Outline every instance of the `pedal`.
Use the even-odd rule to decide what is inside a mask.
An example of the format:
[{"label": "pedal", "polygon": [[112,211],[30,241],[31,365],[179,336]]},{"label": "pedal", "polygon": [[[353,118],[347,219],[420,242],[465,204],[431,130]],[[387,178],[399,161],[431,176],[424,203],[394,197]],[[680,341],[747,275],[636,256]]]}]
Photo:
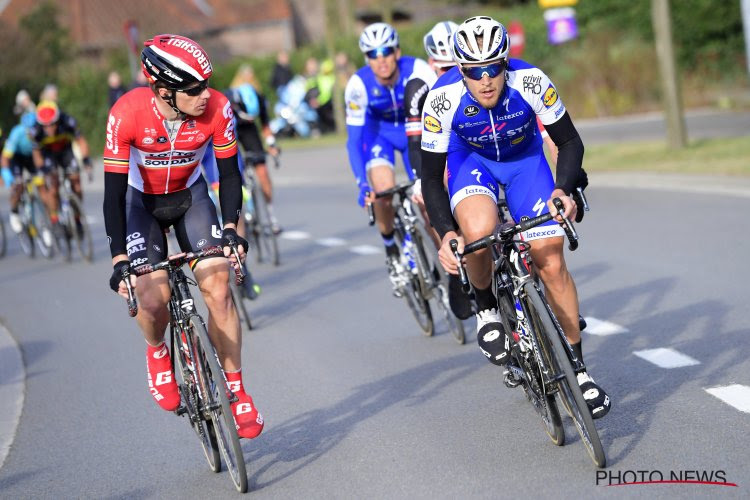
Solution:
[{"label": "pedal", "polygon": [[187,407],[181,404],[174,412],[178,417],[187,413]]},{"label": "pedal", "polygon": [[504,384],[509,388],[514,388],[519,386],[523,381],[523,371],[519,368],[515,366],[511,365],[507,365],[505,370],[503,374]]}]

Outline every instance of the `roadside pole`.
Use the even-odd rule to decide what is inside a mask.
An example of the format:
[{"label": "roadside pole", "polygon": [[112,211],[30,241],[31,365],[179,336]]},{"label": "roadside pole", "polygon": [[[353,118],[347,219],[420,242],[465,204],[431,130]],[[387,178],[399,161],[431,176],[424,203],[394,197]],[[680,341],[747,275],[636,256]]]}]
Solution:
[{"label": "roadside pole", "polygon": [[[336,35],[334,32],[340,24],[340,6],[338,0],[325,0],[326,25],[325,36],[327,57],[333,62],[335,59],[335,47],[334,40]],[[342,133],[345,129],[345,117],[343,104],[343,89],[340,87],[338,75],[334,73],[336,77],[334,81],[333,95],[332,96],[335,127],[337,133]],[[344,24],[352,22],[348,19]]]},{"label": "roadside pole", "polygon": [[687,143],[685,126],[682,108],[680,88],[677,75],[672,38],[672,33],[669,0],[651,0],[653,25],[657,57],[662,82],[668,144],[671,149],[683,149]]},{"label": "roadside pole", "polygon": [[747,64],[747,70],[750,77],[750,0],[741,0],[741,14],[743,21],[745,43]]}]

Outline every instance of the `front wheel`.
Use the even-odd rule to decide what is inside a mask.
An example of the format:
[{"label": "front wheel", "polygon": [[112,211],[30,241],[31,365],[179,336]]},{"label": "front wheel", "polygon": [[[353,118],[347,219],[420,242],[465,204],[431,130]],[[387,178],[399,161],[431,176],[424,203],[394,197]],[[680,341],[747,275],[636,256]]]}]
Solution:
[{"label": "front wheel", "polygon": [[589,409],[585,401],[569,358],[561,339],[562,334],[557,323],[551,315],[545,300],[533,282],[525,285],[526,301],[530,322],[537,328],[537,332],[545,350],[556,382],[562,402],[570,412],[577,430],[588,453],[596,466],[602,468],[606,466],[606,457]]},{"label": "front wheel", "polygon": [[77,248],[81,256],[86,262],[93,262],[93,245],[91,233],[86,216],[83,210],[82,204],[80,200],[76,195],[72,195],[69,200],[71,208],[70,218],[68,224],[76,243]]},{"label": "front wheel", "polygon": [[195,334],[196,350],[199,354],[198,358],[203,368],[204,381],[209,389],[207,406],[216,431],[216,436],[222,456],[235,486],[239,492],[246,493],[248,486],[245,462],[228,396],[228,387],[225,376],[222,370],[215,350],[209,339],[208,334],[202,320],[197,316],[192,316],[189,323]]},{"label": "front wheel", "polygon": [[5,226],[3,220],[2,215],[0,215],[0,257],[4,256],[6,252],[7,245],[6,241],[6,237]]},{"label": "front wheel", "polygon": [[53,228],[48,215],[47,211],[42,203],[35,197],[31,202],[31,216],[33,229],[32,234],[39,250],[42,255],[47,258],[52,258],[54,255],[54,249],[55,245]]}]

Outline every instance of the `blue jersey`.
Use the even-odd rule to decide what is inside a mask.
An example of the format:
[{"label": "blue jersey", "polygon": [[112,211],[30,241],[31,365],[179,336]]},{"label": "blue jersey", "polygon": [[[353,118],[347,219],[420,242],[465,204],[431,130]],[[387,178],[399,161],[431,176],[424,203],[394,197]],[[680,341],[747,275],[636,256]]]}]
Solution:
[{"label": "blue jersey", "polygon": [[[422,150],[437,153],[447,153],[448,189],[452,210],[468,196],[485,195],[496,200],[503,189],[514,220],[540,215],[550,194],[554,188],[554,181],[543,152],[542,140],[537,127],[537,116],[543,125],[555,123],[565,114],[566,110],[553,84],[541,70],[523,61],[511,59],[506,74],[506,80],[497,103],[492,109],[483,108],[467,89],[458,68],[454,68],[440,77],[427,96],[422,115]],[[551,221],[542,227],[525,233],[526,240],[559,236],[563,234],[557,222]]]},{"label": "blue jersey", "polygon": [[18,124],[13,127],[3,148],[2,154],[7,157],[10,158],[16,154],[24,156],[31,156],[32,152],[32,143],[28,128],[22,124]]},{"label": "blue jersey", "polygon": [[393,164],[394,149],[401,151],[408,173],[412,175],[405,153],[407,149],[405,126],[404,98],[406,85],[411,79],[418,78],[431,84],[436,80],[434,72],[424,60],[402,55],[397,64],[399,75],[394,87],[390,87],[379,84],[372,70],[367,66],[359,69],[350,79],[345,89],[346,119],[348,136],[347,147],[352,170],[358,183],[366,183],[366,169],[370,166],[378,164]]}]

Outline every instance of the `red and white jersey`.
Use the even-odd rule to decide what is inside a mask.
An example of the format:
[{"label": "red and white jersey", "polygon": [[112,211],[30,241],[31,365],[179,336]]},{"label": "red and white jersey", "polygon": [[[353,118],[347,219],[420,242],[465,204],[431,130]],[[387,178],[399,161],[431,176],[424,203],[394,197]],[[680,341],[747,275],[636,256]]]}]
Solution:
[{"label": "red and white jersey", "polygon": [[178,130],[171,141],[165,123],[165,119],[156,106],[156,97],[149,87],[141,87],[130,91],[121,97],[112,108],[109,115],[106,132],[106,141],[103,158],[105,172],[128,174],[128,184],[141,192],[149,194],[164,194],[186,189],[201,176],[200,163],[209,142],[212,138],[214,151],[217,158],[227,158],[237,153],[233,114],[230,103],[223,94],[213,89],[209,89],[211,96],[202,115],[195,117],[189,116],[180,123]]}]

